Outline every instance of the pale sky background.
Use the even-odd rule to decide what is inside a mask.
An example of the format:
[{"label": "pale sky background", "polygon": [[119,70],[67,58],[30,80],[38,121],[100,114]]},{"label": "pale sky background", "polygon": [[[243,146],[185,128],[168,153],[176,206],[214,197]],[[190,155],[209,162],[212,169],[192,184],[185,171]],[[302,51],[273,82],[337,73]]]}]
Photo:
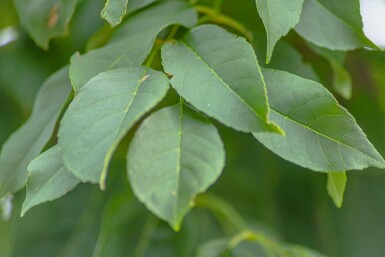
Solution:
[{"label": "pale sky background", "polygon": [[364,27],[364,31],[367,37],[373,41],[376,44],[380,46],[385,47],[385,0],[361,0],[361,12],[363,19]]}]

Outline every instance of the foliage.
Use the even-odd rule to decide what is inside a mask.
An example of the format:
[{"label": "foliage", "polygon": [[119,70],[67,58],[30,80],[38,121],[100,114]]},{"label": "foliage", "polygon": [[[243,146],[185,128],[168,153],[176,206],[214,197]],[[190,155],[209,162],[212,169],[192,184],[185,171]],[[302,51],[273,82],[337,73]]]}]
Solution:
[{"label": "foliage", "polygon": [[[0,7],[12,17],[1,20],[0,27],[14,26],[18,16],[24,30],[44,52],[33,45],[21,30],[22,38],[1,48],[0,70],[15,69],[20,62],[24,69],[31,69],[31,78],[5,72],[0,74],[0,99],[6,108],[0,117],[2,135],[13,133],[7,140],[1,135],[2,148],[0,156],[0,205],[4,218],[0,223],[0,252],[5,256],[129,256],[140,257],[147,256],[182,257],[259,256],[278,257],[325,256],[315,250],[288,243],[269,228],[269,219],[262,225],[256,222],[253,195],[266,199],[258,208],[272,215],[277,212],[272,194],[286,194],[277,184],[299,174],[275,175],[288,169],[304,168],[317,172],[316,186],[320,180],[319,174],[327,174],[327,191],[337,207],[341,207],[347,181],[347,171],[374,168],[385,169],[385,161],[375,147],[385,150],[384,139],[370,142],[354,117],[342,106],[363,98],[354,98],[353,83],[363,83],[362,77],[352,76],[344,65],[349,56],[360,56],[374,75],[385,66],[384,53],[364,35],[358,0],[294,0],[290,1],[264,0],[225,1],[221,0],[111,0],[94,2],[90,0],[48,0],[36,1],[6,0]],[[50,73],[41,88],[25,95],[19,95],[30,82],[40,81]],[[332,250],[305,240],[298,241],[331,254],[340,254],[344,250]],[[26,123],[16,130],[16,125],[27,116],[31,108],[25,98],[32,99],[37,93],[32,112]],[[244,176],[236,170],[255,170],[255,174]],[[373,139],[379,130],[369,129],[369,137]],[[306,203],[294,208],[308,212]],[[362,103],[351,104],[353,110],[361,109]],[[368,114],[380,113],[380,107],[374,107]],[[290,224],[286,217],[280,217],[282,224]],[[52,242],[38,240],[52,235]],[[31,247],[35,241],[42,245],[39,249]],[[376,79],[376,84],[384,85],[384,79]],[[34,206],[59,199],[38,208]],[[294,226],[285,226],[284,231],[291,230]],[[261,144],[276,155],[263,150]],[[300,179],[298,184],[307,184],[306,180]],[[16,91],[13,84],[23,85]],[[254,183],[250,176],[263,182]],[[88,184],[99,184],[100,190]],[[357,89],[363,96],[367,90]],[[335,97],[328,89],[334,88]],[[297,241],[287,236],[286,241]]]}]

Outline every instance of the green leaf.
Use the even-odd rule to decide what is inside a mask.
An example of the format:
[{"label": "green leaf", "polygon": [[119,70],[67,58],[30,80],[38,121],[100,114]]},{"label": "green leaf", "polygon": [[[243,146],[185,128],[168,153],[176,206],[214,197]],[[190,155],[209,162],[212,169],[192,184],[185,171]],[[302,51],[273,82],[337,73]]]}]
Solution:
[{"label": "green leaf", "polygon": [[132,126],[146,113],[159,102],[163,99],[169,87],[168,78],[160,72],[144,67],[120,68],[99,74],[88,82],[75,97],[63,117],[59,131],[59,144],[62,154],[65,168],[73,173],[83,181],[95,183],[100,181],[101,189],[104,187],[108,166],[114,151],[121,140]]},{"label": "green leaf", "polygon": [[110,23],[111,27],[114,27],[121,23],[122,19],[126,15],[127,11],[131,12],[135,11],[152,3],[156,1],[157,0],[107,0],[104,8],[101,13],[101,16]]},{"label": "green leaf", "polygon": [[363,26],[361,18],[359,0],[341,0],[337,1],[333,0],[305,0],[300,21],[295,29],[299,34],[307,40],[321,47],[328,48],[332,50],[350,50],[367,46],[373,48],[380,49],[370,41],[364,34],[362,30]]},{"label": "green leaf", "polygon": [[169,1],[165,2],[160,2],[130,17],[126,23],[119,27],[110,43],[104,47],[93,50],[84,55],[74,54],[71,59],[70,74],[72,83],[76,92],[93,77],[102,72],[116,68],[123,67],[138,66],[143,63],[151,50],[158,33],[169,25],[176,24],[181,24],[182,26],[189,27],[194,26],[197,20],[197,15],[195,11],[191,6],[184,2],[178,1]]},{"label": "green leaf", "polygon": [[279,136],[271,133],[254,133],[254,136],[268,148],[278,155],[287,160],[312,170],[326,172],[340,170],[362,169],[371,166],[385,169],[385,161],[368,140],[354,119],[334,98],[322,85],[286,72],[266,69],[264,73],[271,106],[271,119],[284,129],[286,133],[286,137]]},{"label": "green leaf", "polygon": [[27,178],[27,167],[32,160],[40,153],[52,135],[57,119],[71,91],[71,85],[68,76],[68,68],[65,67],[48,78],[39,91],[36,99],[32,114],[28,121],[20,128],[15,132],[11,136],[3,145],[0,157],[0,198],[4,196],[8,193],[14,193],[24,186]]},{"label": "green leaf", "polygon": [[254,51],[244,38],[238,37],[215,25],[203,25],[193,29],[179,42],[165,44],[162,49],[162,61],[165,71],[173,76],[171,83],[178,93],[195,107],[210,116],[228,126],[243,132],[269,131],[282,133],[280,129],[268,120],[269,107],[267,98],[265,84]]},{"label": "green leaf", "polygon": [[352,80],[350,75],[348,71],[344,68],[343,64],[346,58],[346,53],[337,51],[331,51],[327,49],[318,47],[311,44],[309,44],[310,48],[318,54],[326,59],[329,63],[333,71],[333,87],[336,92],[346,99],[350,99],[352,94]]},{"label": "green leaf", "polygon": [[62,36],[68,32],[68,25],[76,7],[78,0],[14,0],[15,6],[20,18],[21,25],[26,29],[37,45],[45,49],[49,48],[49,42],[52,38]]},{"label": "green leaf", "polygon": [[327,190],[329,195],[332,199],[335,204],[338,208],[341,208],[343,201],[343,196],[346,188],[347,178],[346,172],[331,172],[327,174]]},{"label": "green leaf", "polygon": [[256,0],[256,3],[259,14],[264,24],[267,34],[267,51],[266,62],[269,63],[272,56],[275,45],[281,37],[285,36],[299,21],[301,13],[304,0],[292,0],[288,1],[284,0]]},{"label": "green leaf", "polygon": [[52,201],[63,196],[68,192],[74,189],[80,182],[72,173],[66,170],[63,166],[62,158],[60,152],[59,147],[56,145],[43,153],[33,160],[28,167],[29,174],[27,182],[27,191],[25,200],[22,207],[21,216],[23,216],[28,210],[37,205],[48,201]]},{"label": "green leaf", "polygon": [[192,207],[195,196],[204,191],[217,180],[223,170],[225,159],[225,154],[222,141],[215,127],[205,119],[182,104],[178,104],[158,111],[145,120],[136,133],[131,143],[127,157],[128,162],[127,167],[130,183],[135,194],[146,207],[160,218],[167,221],[175,230],[179,230],[183,218],[188,211]]}]

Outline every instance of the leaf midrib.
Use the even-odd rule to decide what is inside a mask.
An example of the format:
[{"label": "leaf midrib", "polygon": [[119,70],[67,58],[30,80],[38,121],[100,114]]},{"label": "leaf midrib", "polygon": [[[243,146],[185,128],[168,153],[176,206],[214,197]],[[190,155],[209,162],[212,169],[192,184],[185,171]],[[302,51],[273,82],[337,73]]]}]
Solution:
[{"label": "leaf midrib", "polygon": [[298,121],[291,118],[292,117],[287,116],[274,108],[271,105],[271,110],[282,116],[286,119],[291,121],[305,128],[318,135],[323,137],[336,143],[344,146],[360,153],[368,157],[372,160],[379,164],[383,167],[385,167],[385,163],[384,162],[382,163],[367,154],[363,152],[358,149],[354,148],[353,147],[336,140],[311,128],[311,127],[305,125]]},{"label": "leaf midrib", "polygon": [[[270,124],[268,124],[268,120],[263,118],[258,112],[251,107],[248,103],[244,101],[241,96],[240,96],[223,80],[217,73],[201,56],[184,40],[182,40],[183,44],[196,56],[205,64],[212,74],[220,80],[227,89],[231,92],[242,102],[260,119],[268,126],[270,126]],[[266,112],[268,115],[268,110],[270,109],[267,109]]]}]

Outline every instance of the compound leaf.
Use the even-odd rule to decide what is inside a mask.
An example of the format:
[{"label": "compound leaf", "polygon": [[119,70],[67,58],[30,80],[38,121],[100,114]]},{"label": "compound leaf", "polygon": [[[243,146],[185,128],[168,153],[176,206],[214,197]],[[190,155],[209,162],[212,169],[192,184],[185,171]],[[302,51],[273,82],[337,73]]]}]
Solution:
[{"label": "compound leaf", "polygon": [[259,14],[264,24],[267,34],[267,51],[266,62],[268,63],[272,56],[275,45],[281,37],[285,36],[299,21],[301,13],[304,0],[292,0],[288,1],[284,0],[256,0],[256,3]]},{"label": "compound leaf", "polygon": [[75,97],[63,117],[59,131],[59,143],[65,168],[73,173],[83,181],[95,183],[99,182],[103,189],[107,173],[108,166],[113,153],[121,140],[132,126],[164,97],[169,87],[169,80],[163,73],[144,67],[121,68],[105,72],[96,76],[87,83]]},{"label": "compound leaf", "polygon": [[193,29],[179,42],[165,44],[162,49],[162,62],[166,72],[173,75],[171,83],[178,93],[195,107],[208,115],[233,128],[245,132],[267,131],[282,132],[277,126],[269,122],[268,117],[269,108],[264,80],[253,49],[243,38],[230,33],[216,25],[203,25]]},{"label": "compound leaf", "polygon": [[71,85],[68,76],[68,67],[65,67],[54,74],[47,79],[39,91],[34,106],[33,111],[31,116],[25,124],[15,132],[10,137],[3,146],[0,157],[0,199],[8,193],[14,193],[24,186],[28,175],[27,168],[29,164],[42,150],[52,135],[57,119],[71,91]]},{"label": "compound leaf", "polygon": [[128,162],[127,167],[130,182],[136,196],[155,214],[160,218],[167,221],[175,230],[179,229],[183,218],[188,211],[192,207],[195,196],[204,191],[219,177],[224,166],[225,154],[222,141],[215,127],[205,119],[182,104],[178,104],[158,111],[145,120],[136,133],[131,143],[127,157]]},{"label": "compound leaf", "polygon": [[332,50],[350,50],[363,47],[365,46],[378,49],[363,33],[363,26],[361,17],[359,0],[341,0],[337,1],[331,0],[305,0],[301,17],[299,22],[295,29],[299,34],[307,40],[321,47],[328,48]]},{"label": "compound leaf", "polygon": [[302,166],[316,171],[327,172],[341,170],[361,169],[371,166],[385,169],[385,161],[368,140],[354,119],[335,99],[322,85],[286,72],[266,69],[264,74],[271,106],[271,119],[284,129],[287,137],[280,136],[269,133],[254,133],[254,136],[268,148],[281,157]]},{"label": "compound leaf", "polygon": [[81,182],[72,173],[66,170],[63,166],[62,158],[60,152],[59,147],[56,145],[43,153],[33,160],[28,167],[29,174],[27,182],[27,192],[25,200],[22,207],[21,216],[23,216],[28,210],[37,205],[48,201],[52,201],[61,197],[76,187]]},{"label": "compound leaf", "polygon": [[149,8],[130,17],[127,22],[116,31],[110,43],[101,48],[93,50],[84,55],[74,54],[71,59],[70,75],[73,86],[76,92],[93,77],[102,72],[116,68],[123,67],[138,66],[142,64],[151,50],[158,33],[166,27],[173,24],[180,24],[187,27],[194,26],[197,20],[197,15],[194,9],[186,3],[181,1],[168,1],[166,2],[160,2]]},{"label": "compound leaf", "polygon": [[50,40],[55,37],[61,36],[66,33],[68,29],[68,25],[76,7],[78,0],[14,0],[15,6],[20,18],[21,24],[28,32],[37,45],[45,49],[48,49]]}]

